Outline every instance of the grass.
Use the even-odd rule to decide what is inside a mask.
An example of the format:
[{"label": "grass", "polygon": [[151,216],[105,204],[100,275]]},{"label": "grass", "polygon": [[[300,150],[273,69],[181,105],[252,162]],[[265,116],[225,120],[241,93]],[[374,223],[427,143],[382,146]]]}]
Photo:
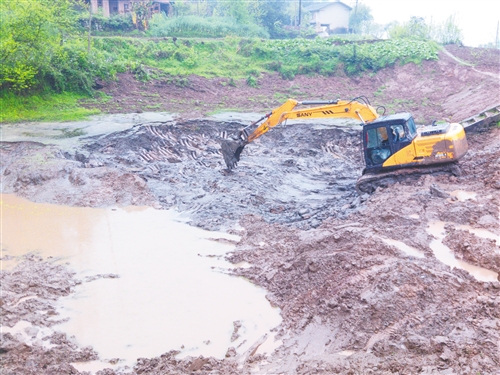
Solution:
[{"label": "grass", "polygon": [[61,134],[54,137],[57,139],[61,139],[77,137],[81,136],[86,134],[84,130],[81,128],[70,129],[68,128],[62,128],[64,129],[60,129],[61,133]]},{"label": "grass", "polygon": [[[426,59],[437,59],[437,48],[433,42],[402,40],[393,40],[355,45],[342,43],[335,39],[311,39],[271,40],[256,38],[226,37],[222,39],[203,40],[199,39],[176,39],[166,38],[153,40],[127,37],[94,38],[93,47],[97,59],[103,66],[108,78],[113,77],[119,72],[131,72],[141,81],[160,79],[164,83],[183,88],[191,87],[189,76],[196,75],[207,78],[219,77],[224,79],[223,85],[236,86],[236,81],[240,80],[249,87],[259,88],[259,78],[264,72],[277,73],[288,80],[298,75],[321,75],[325,77],[334,75],[342,69],[342,75],[370,74],[382,68],[397,63],[420,62]],[[59,94],[53,93],[22,96],[7,92],[0,92],[0,122],[41,121],[70,121],[82,119],[90,115],[99,113],[99,109],[86,109],[81,106],[96,107],[105,102],[111,98],[103,95],[92,98],[79,94],[67,92]],[[287,90],[286,96],[275,95],[274,101],[282,102],[291,97],[301,97],[300,87],[295,86]],[[142,97],[159,97],[156,93],[140,92]],[[270,102],[268,97],[261,99],[254,97],[248,101]],[[383,86],[374,95],[383,96]],[[155,110],[157,104],[153,102],[148,104]],[[116,105],[118,109],[123,107]]]},{"label": "grass", "polygon": [[159,109],[161,108],[161,104],[156,104],[154,105],[147,105],[143,108],[148,109]]},{"label": "grass", "polygon": [[139,80],[145,81],[162,78],[181,87],[189,86],[188,76],[193,74],[207,78],[219,77],[232,78],[229,84],[235,84],[235,79],[244,79],[250,87],[258,87],[258,77],[263,72],[277,72],[284,78],[291,79],[297,75],[312,75],[317,74],[325,76],[335,75],[340,66],[348,76],[365,72],[371,73],[396,63],[419,63],[423,60],[437,59],[437,48],[436,43],[413,40],[393,40],[359,44],[354,54],[352,45],[336,45],[331,38],[321,39],[264,40],[257,38],[246,38],[228,37],[221,39],[204,40],[198,39],[181,39],[174,41],[170,38],[157,40],[116,37],[94,39],[94,47],[101,54],[101,58],[109,64],[109,72],[121,72],[129,70],[134,73]]},{"label": "grass", "polygon": [[378,91],[375,91],[373,95],[376,97],[382,96],[384,91],[387,88],[385,87],[387,86],[383,85],[381,86],[376,90]]},{"label": "grass", "polygon": [[99,109],[90,109],[84,108],[79,105],[79,100],[87,98],[86,96],[79,94],[66,92],[61,94],[49,93],[41,95],[23,96],[16,96],[10,93],[0,96],[0,122],[5,123],[12,123],[24,121],[72,121],[84,119],[91,115],[100,113]]}]

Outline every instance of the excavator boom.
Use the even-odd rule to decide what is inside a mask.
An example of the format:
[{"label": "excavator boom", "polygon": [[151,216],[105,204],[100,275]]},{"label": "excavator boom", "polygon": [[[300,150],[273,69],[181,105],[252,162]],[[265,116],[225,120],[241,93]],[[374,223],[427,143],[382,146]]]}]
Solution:
[{"label": "excavator boom", "polygon": [[[358,120],[364,124],[373,121],[379,117],[375,108],[370,105],[366,99],[361,97],[348,101],[343,100],[327,101],[307,101],[299,102],[290,98],[282,105],[260,119],[245,128],[233,139],[224,140],[221,145],[222,152],[226,165],[229,170],[235,167],[245,146],[264,134],[272,128],[284,122],[289,119],[306,119],[329,118],[350,118]],[[309,106],[312,105],[316,107],[308,107],[301,109],[296,109],[297,106]],[[258,127],[251,131],[248,129],[262,122]]]}]

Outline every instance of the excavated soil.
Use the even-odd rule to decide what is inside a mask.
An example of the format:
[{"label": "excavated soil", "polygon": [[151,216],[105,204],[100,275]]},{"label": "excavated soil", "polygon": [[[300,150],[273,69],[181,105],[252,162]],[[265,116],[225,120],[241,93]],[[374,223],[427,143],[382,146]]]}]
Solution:
[{"label": "excavated soil", "polygon": [[[259,88],[222,86],[221,81],[190,77],[188,88],[169,82],[139,83],[126,74],[102,89],[113,97],[103,108],[108,112],[145,111],[147,104],[180,114],[174,121],[141,123],[129,129],[99,136],[82,137],[80,146],[70,151],[54,145],[26,141],[1,143],[2,193],[12,193],[39,202],[95,207],[145,205],[161,209],[174,208],[188,215],[193,225],[212,230],[225,230],[242,236],[234,251],[226,256],[231,263],[247,262],[251,267],[231,271],[266,289],[269,302],[280,309],[283,320],[275,332],[282,343],[271,355],[255,354],[260,342],[240,356],[230,347],[225,358],[177,358],[171,347],[157,358],[139,358],[131,372],[137,374],[500,374],[500,282],[492,280],[482,282],[461,267],[452,268],[437,259],[436,244],[447,247],[458,259],[499,274],[500,138],[498,126],[468,135],[469,151],[460,162],[461,176],[429,175],[377,189],[373,194],[358,195],[353,187],[362,169],[359,127],[301,122],[277,128],[246,147],[237,170],[227,172],[220,153],[220,141],[249,122],[227,119],[223,121],[200,116],[222,107],[266,112],[280,103],[269,92],[300,99],[342,99],[365,95],[392,111],[410,111],[420,123],[446,117],[457,122],[500,102],[499,80],[500,64],[497,51],[451,46],[447,51],[476,67],[462,64],[443,52],[440,61],[389,68],[369,77],[299,77],[290,82],[271,76],[262,77]],[[2,332],[0,358],[4,374],[81,374],[71,363],[91,361],[100,357],[91,347],[81,348],[62,332],[40,338],[37,332],[58,322],[54,301],[73,292],[82,281],[66,265],[57,265],[51,260],[28,255],[13,270],[2,270],[1,326],[10,327],[23,320],[31,323],[25,338]],[[468,199],[458,199],[457,191],[476,194]],[[118,374],[119,370],[105,369],[97,374]],[[434,230],[441,225],[445,230],[438,236]]]}]

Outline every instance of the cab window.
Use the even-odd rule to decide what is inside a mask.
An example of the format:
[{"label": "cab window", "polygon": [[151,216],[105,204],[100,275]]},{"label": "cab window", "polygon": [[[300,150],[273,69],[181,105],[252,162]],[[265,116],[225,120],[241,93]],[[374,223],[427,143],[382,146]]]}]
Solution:
[{"label": "cab window", "polygon": [[393,142],[395,143],[406,139],[406,136],[405,131],[403,125],[392,125],[391,128]]},{"label": "cab window", "polygon": [[409,134],[409,138],[411,138],[411,139],[415,136],[417,131],[416,130],[416,126],[413,118],[410,118],[406,123],[407,129]]},{"label": "cab window", "polygon": [[388,143],[388,139],[387,130],[385,127],[378,127],[380,128],[369,129],[367,132],[367,148],[376,148]]},{"label": "cab window", "polygon": [[368,129],[366,133],[366,142],[367,146],[366,151],[366,155],[368,159],[369,164],[374,165],[378,165],[382,164],[385,160],[391,156],[391,152],[388,135],[386,127],[380,127],[378,128]]}]

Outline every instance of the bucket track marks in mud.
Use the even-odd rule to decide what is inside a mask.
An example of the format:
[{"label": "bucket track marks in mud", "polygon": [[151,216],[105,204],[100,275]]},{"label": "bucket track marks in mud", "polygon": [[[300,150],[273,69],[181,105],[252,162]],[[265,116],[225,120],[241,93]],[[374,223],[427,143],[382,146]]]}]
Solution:
[{"label": "bucket track marks in mud", "polygon": [[193,224],[208,229],[218,229],[230,226],[245,214],[257,214],[272,222],[288,223],[302,228],[316,227],[329,216],[342,217],[359,208],[360,201],[354,190],[355,181],[360,172],[359,132],[355,129],[331,126],[313,130],[309,124],[285,126],[247,147],[239,167],[233,171],[226,171],[219,144],[244,125],[237,122],[220,122],[205,120],[194,120],[185,122],[158,124],[144,124],[123,132],[111,134],[88,144],[85,149],[94,157],[104,161],[106,166],[124,171],[134,171],[146,181],[149,188],[164,208],[176,207],[179,211],[189,211]]}]

